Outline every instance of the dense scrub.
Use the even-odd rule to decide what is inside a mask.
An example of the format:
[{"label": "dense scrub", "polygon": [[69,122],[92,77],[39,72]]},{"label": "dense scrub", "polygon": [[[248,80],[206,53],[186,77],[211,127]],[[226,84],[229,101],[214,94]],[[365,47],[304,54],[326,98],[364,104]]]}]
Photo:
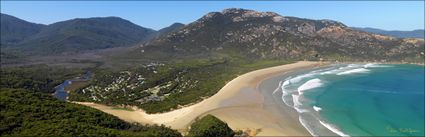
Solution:
[{"label": "dense scrub", "polygon": [[81,69],[76,69],[78,68],[71,69],[60,67],[51,67],[44,65],[35,65],[33,66],[20,67],[8,68],[1,68],[0,87],[5,88],[22,88],[34,91],[51,93],[54,91],[54,87],[58,85],[64,81],[64,80],[72,78],[82,74],[85,72]]},{"label": "dense scrub", "polygon": [[279,60],[266,60],[248,61],[236,58],[216,57],[218,58],[181,60],[169,62],[165,64],[148,65],[144,67],[123,71],[114,72],[114,71],[103,70],[95,72],[95,76],[91,82],[91,86],[82,89],[71,93],[70,100],[79,101],[88,101],[112,105],[131,105],[140,107],[149,113],[163,112],[178,108],[180,106],[196,102],[213,95],[228,82],[239,75],[257,69],[289,63],[291,61]]},{"label": "dense scrub", "polygon": [[176,108],[180,105],[185,105],[199,101],[203,98],[210,97],[216,93],[228,82],[239,75],[243,74],[250,71],[262,68],[279,65],[286,64],[290,61],[275,60],[252,62],[243,62],[240,60],[231,60],[223,59],[223,63],[205,66],[192,69],[187,73],[181,77],[186,82],[191,82],[187,85],[192,85],[187,88],[178,92],[172,92],[168,97],[161,101],[152,101],[144,104],[138,105],[142,108],[148,112],[152,113],[168,111]]},{"label": "dense scrub", "polygon": [[235,134],[235,132],[231,129],[228,127],[228,125],[219,119],[211,115],[207,115],[202,118],[195,121],[190,127],[190,128],[189,132],[187,136],[192,137],[233,137]]},{"label": "dense scrub", "polygon": [[3,136],[182,136],[176,131],[168,128],[164,126],[131,124],[123,121],[113,116],[92,108],[75,104],[60,101],[47,94],[20,89],[10,89],[2,88],[0,91],[0,135]]}]

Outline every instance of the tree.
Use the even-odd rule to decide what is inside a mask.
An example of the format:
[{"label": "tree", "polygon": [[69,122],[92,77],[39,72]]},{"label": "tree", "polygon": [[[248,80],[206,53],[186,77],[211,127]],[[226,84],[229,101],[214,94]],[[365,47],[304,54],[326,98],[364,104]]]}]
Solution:
[{"label": "tree", "polygon": [[227,124],[219,119],[211,115],[206,115],[208,116],[205,116],[199,120],[197,119],[190,127],[190,129],[188,135],[190,137],[233,137],[235,133],[234,132],[231,128],[229,128]]},{"label": "tree", "polygon": [[138,136],[179,137],[182,135],[178,132],[162,125],[144,125],[133,123],[128,123],[116,117],[98,110],[89,107],[71,103],[58,100],[50,95],[45,93],[31,91],[23,89],[14,89],[0,88],[0,136],[14,136],[19,137],[26,136]]}]

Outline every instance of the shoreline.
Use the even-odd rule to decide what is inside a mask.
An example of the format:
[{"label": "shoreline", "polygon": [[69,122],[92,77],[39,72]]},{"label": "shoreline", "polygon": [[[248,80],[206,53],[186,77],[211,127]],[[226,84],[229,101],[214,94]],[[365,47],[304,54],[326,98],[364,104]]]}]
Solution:
[{"label": "shoreline", "polygon": [[417,63],[419,62],[404,62],[398,61],[400,62],[394,61],[385,62],[373,61],[340,61],[342,62],[336,61],[324,61],[332,64],[365,64],[369,63],[376,64],[405,64],[414,65],[425,66],[425,62]]},{"label": "shoreline", "polygon": [[267,86],[274,89],[272,91],[261,89],[261,85],[264,81],[304,69],[308,69],[328,64],[327,62],[319,62],[299,61],[299,62],[252,71],[239,76],[229,82],[214,95],[202,101],[190,106],[185,107],[168,112],[156,114],[147,114],[143,110],[133,107],[134,111],[122,110],[115,107],[88,102],[72,102],[95,108],[118,117],[129,122],[136,122],[146,124],[163,124],[177,130],[183,134],[187,132],[187,128],[197,117],[201,117],[207,114],[211,114],[226,122],[232,130],[239,130],[248,131],[249,135],[268,136],[283,136],[288,135],[307,136],[311,136],[308,131],[304,128],[298,120],[298,114],[291,108],[283,109],[276,103],[274,103],[273,98],[264,92],[273,92],[278,85],[273,87]]}]

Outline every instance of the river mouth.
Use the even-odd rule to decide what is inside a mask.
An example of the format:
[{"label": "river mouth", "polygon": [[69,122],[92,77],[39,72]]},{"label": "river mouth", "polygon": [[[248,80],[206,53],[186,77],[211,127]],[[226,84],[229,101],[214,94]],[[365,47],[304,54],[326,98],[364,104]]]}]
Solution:
[{"label": "river mouth", "polygon": [[71,86],[73,86],[72,85],[80,82],[84,82],[86,83],[91,79],[92,75],[91,71],[86,71],[86,73],[80,77],[78,77],[71,79],[66,80],[61,84],[55,87],[55,92],[53,94],[54,97],[62,101],[67,101],[69,94],[70,89],[66,89]]},{"label": "river mouth", "polygon": [[65,101],[66,101],[68,97],[68,93],[69,92],[65,91],[65,87],[66,87],[73,82],[70,80],[65,80],[63,83],[55,87],[55,91],[53,95],[55,97],[60,100]]}]

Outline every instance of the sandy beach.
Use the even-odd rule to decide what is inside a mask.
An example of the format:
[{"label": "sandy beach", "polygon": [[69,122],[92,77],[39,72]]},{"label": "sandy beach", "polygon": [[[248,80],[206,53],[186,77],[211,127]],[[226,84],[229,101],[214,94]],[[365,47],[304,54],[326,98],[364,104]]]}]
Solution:
[{"label": "sandy beach", "polygon": [[98,104],[86,102],[74,102],[92,107],[116,116],[126,121],[153,124],[163,124],[184,133],[190,124],[196,118],[207,114],[211,114],[226,122],[234,130],[248,130],[252,131],[250,135],[263,136],[310,136],[307,130],[299,123],[296,111],[291,108],[282,108],[283,105],[274,102],[271,94],[278,85],[277,80],[269,80],[272,82],[262,82],[268,79],[278,78],[275,76],[283,75],[295,71],[316,67],[322,64],[318,62],[299,61],[301,62],[262,69],[250,72],[239,76],[229,82],[216,94],[196,104],[169,112],[157,114],[146,114],[143,110],[134,108],[136,111],[131,111],[119,109],[114,109],[114,107]]}]

